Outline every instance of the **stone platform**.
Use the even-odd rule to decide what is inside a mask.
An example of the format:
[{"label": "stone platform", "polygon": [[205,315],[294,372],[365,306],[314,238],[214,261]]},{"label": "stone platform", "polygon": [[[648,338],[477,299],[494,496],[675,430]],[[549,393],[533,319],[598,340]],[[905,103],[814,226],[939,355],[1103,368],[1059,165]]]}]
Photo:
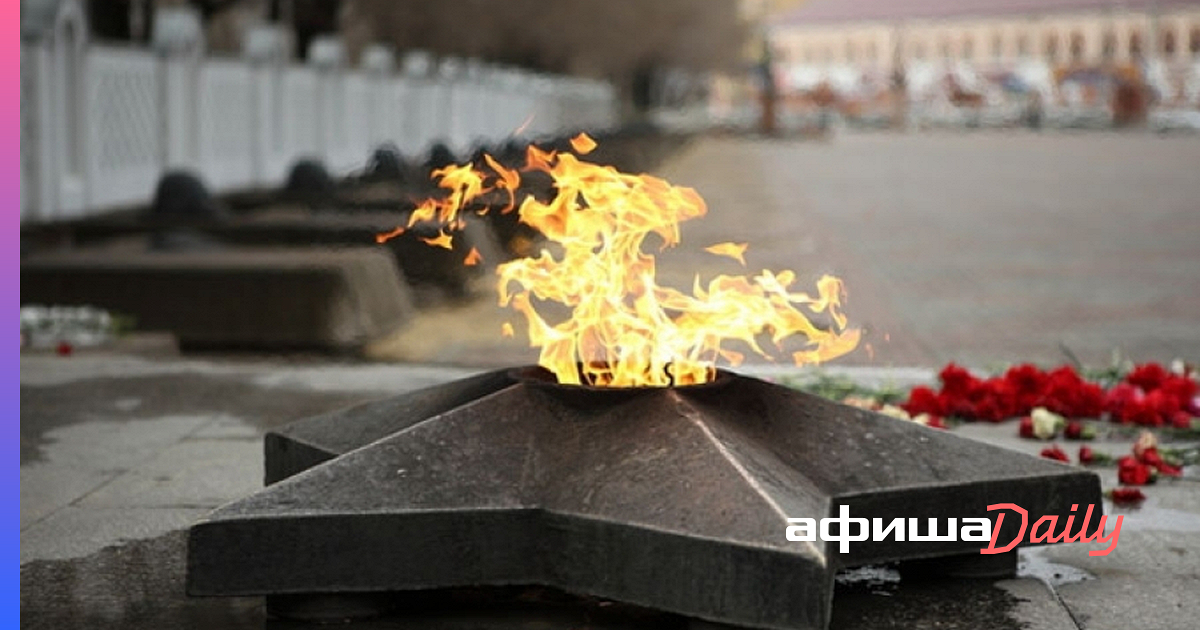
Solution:
[{"label": "stone platform", "polygon": [[[856,541],[843,552],[834,542],[789,542],[784,535],[791,517],[830,518],[845,510],[859,518],[915,518],[923,527],[952,518],[996,518],[984,509],[994,503],[1017,503],[1039,516],[1054,514],[1064,523],[1072,504],[1101,506],[1099,480],[1091,473],[827,401],[764,381],[726,373],[710,384],[673,389],[609,390],[558,386],[531,368],[486,374],[289,425],[267,436],[267,490],[220,509],[192,528],[189,541],[188,591],[195,595],[366,595],[402,591],[489,586],[536,585],[726,623],[758,628],[822,629],[828,626],[835,572],[852,566],[951,556],[968,571],[1016,572],[1016,557],[979,556],[985,542],[961,540]],[[1015,539],[1018,525],[1009,518],[997,540]],[[1081,517],[1070,534],[1082,531]]]},{"label": "stone platform", "polygon": [[[28,629],[156,630],[169,627],[230,630],[295,629],[295,624],[266,621],[262,598],[191,598],[184,595],[186,529],[212,509],[261,489],[264,435],[298,418],[326,413],[478,374],[468,369],[423,366],[287,361],[156,360],[80,354],[71,357],[29,356],[21,358],[21,626]],[[1195,559],[1200,552],[1200,493],[1195,470],[1189,468],[1181,480],[1164,480],[1145,490],[1150,499],[1139,508],[1105,507],[1106,513],[1125,518],[1119,546],[1107,557],[1090,557],[1095,544],[1070,544],[1021,550],[1017,579],[915,579],[883,566],[846,570],[835,578],[830,629],[887,630],[930,627],[968,630],[1071,630],[1190,629],[1199,615]],[[408,611],[374,621],[341,626],[352,630],[465,630],[485,627],[518,630],[712,628],[671,615],[641,613],[606,600],[576,600],[533,588],[496,594],[451,593],[441,599],[425,596]],[[1017,438],[1014,423],[965,425],[953,433],[975,440],[1035,455],[1046,443]],[[906,386],[934,378],[931,371],[918,369],[843,368],[836,373],[866,384]],[[1128,439],[1093,441],[1095,450],[1115,456],[1130,449]],[[791,369],[747,367],[758,376],[795,375]],[[1096,468],[1106,488],[1116,485],[1114,468]]]},{"label": "stone platform", "polygon": [[334,249],[219,249],[185,252],[160,252],[135,249],[89,249],[39,255],[21,260],[21,304],[93,305],[134,319],[136,329],[170,331],[184,347],[212,349],[229,348],[257,350],[302,349],[350,353],[402,326],[412,315],[411,298],[392,257],[373,247]]}]

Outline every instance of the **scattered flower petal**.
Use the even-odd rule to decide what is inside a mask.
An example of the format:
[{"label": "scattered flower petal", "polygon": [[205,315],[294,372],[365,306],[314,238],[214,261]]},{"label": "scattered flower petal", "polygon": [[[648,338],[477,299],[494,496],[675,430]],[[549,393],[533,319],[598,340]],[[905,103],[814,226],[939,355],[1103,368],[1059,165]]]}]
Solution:
[{"label": "scattered flower petal", "polygon": [[1041,457],[1059,461],[1066,463],[1070,463],[1070,459],[1066,452],[1056,445],[1045,448],[1040,453]]},{"label": "scattered flower petal", "polygon": [[1109,497],[1114,504],[1123,505],[1138,504],[1144,501],[1146,497],[1139,488],[1117,488],[1109,491]]}]

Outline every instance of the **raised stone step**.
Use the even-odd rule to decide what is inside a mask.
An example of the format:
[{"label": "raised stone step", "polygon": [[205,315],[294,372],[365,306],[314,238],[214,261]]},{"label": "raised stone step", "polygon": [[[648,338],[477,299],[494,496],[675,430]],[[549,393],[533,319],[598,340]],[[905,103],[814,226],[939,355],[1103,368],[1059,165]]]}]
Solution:
[{"label": "raised stone step", "polygon": [[161,330],[175,333],[183,347],[267,350],[304,349],[341,352],[355,351],[368,341],[390,333],[405,323],[412,312],[410,291],[392,257],[377,247],[338,249],[218,249],[180,252],[98,249],[39,255],[21,261],[21,304],[92,305],[134,318],[138,330]]}]

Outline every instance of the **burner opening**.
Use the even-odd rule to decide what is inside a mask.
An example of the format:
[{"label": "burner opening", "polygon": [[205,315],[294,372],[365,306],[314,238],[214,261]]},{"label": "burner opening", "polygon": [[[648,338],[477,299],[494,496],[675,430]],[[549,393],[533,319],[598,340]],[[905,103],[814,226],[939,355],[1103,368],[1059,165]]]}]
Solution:
[{"label": "burner opening", "polygon": [[562,384],[557,381],[554,374],[541,366],[528,366],[521,368],[515,368],[509,372],[510,377],[535,389],[546,393],[566,404],[576,411],[589,415],[650,393],[674,390],[683,391],[706,391],[723,388],[736,379],[732,373],[717,369],[715,379],[705,383],[663,387],[601,387],[586,385]]},{"label": "burner opening", "polygon": [[[555,389],[566,391],[584,391],[609,393],[654,391],[668,389],[685,389],[689,390],[713,388],[722,386],[732,380],[732,375],[727,370],[715,369],[715,379],[704,383],[681,385],[672,385],[664,387],[650,386],[626,387],[604,387],[588,385],[563,384],[558,382],[554,374],[546,368],[539,366],[528,366],[512,369],[509,374],[513,379],[539,387]],[[581,368],[583,364],[577,364]]]}]

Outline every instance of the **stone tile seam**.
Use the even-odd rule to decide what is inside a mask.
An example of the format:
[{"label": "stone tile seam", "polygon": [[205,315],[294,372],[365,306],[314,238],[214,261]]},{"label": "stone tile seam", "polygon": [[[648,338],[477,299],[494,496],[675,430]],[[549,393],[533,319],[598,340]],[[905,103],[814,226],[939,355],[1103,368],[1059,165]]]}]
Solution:
[{"label": "stone tile seam", "polygon": [[129,474],[159,455],[162,451],[185,441],[219,421],[220,417],[215,416],[186,433],[176,441],[138,461],[131,466],[111,474],[104,480],[86,492],[63,505],[50,511],[21,528],[21,532],[31,531],[34,527],[67,508],[72,507],[79,509],[86,509],[80,503],[97,492]]},{"label": "stone tile seam", "polygon": [[1085,627],[1055,587],[1050,582],[1043,579],[1039,579],[1051,594],[1057,603],[1065,612],[1076,630],[1085,630]]}]

